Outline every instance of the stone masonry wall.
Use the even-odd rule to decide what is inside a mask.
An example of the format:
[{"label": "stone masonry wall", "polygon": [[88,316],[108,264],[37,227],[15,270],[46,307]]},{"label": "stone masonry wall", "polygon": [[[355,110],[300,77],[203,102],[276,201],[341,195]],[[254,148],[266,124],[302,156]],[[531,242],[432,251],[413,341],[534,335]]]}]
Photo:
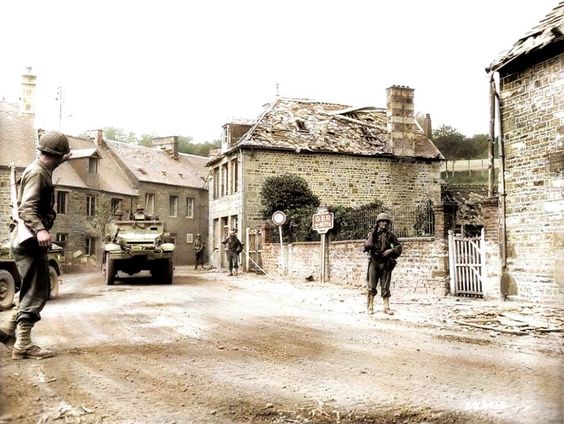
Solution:
[{"label": "stone masonry wall", "polygon": [[260,190],[265,179],[271,176],[289,173],[299,175],[305,178],[313,192],[320,197],[321,202],[329,205],[358,206],[380,199],[387,207],[412,208],[420,201],[430,199],[435,204],[440,203],[440,162],[427,162],[423,161],[407,162],[389,158],[381,158],[346,155],[316,154],[256,150],[244,152],[243,158],[244,186],[247,210],[245,225],[252,227],[258,225],[263,221],[260,202]]},{"label": "stone masonry wall", "polygon": [[[392,296],[394,292],[445,295],[448,289],[447,241],[429,238],[408,238],[400,239],[403,246],[403,252],[393,273],[392,280]],[[368,258],[367,254],[363,252],[363,240],[342,242],[329,242],[327,249],[327,280],[335,284],[365,287]],[[319,281],[320,271],[320,242],[295,243],[285,246],[285,262],[288,276],[302,278],[313,276],[314,280]],[[264,244],[262,256],[263,267],[270,275],[283,275],[283,270],[280,253],[280,244]]]},{"label": "stone masonry wall", "polygon": [[563,176],[564,134],[564,97],[562,93],[564,68],[564,53],[537,64],[520,72],[502,76],[501,83],[502,113],[506,159],[505,166],[507,245],[507,269],[510,279],[517,288],[517,297],[540,302],[562,302],[564,298],[564,180]]}]

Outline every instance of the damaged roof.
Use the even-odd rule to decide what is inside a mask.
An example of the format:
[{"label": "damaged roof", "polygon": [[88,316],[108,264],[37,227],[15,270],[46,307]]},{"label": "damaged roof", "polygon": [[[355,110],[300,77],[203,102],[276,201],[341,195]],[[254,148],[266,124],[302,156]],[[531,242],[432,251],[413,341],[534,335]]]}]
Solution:
[{"label": "damaged roof", "polygon": [[122,162],[134,175],[140,181],[194,188],[205,188],[204,185],[207,180],[208,171],[205,166],[208,158],[200,156],[178,153],[178,159],[173,158],[164,150],[107,140],[105,142],[110,149],[119,157]]},{"label": "damaged roof", "polygon": [[[510,50],[502,53],[500,57],[492,62],[486,70],[487,72],[494,71],[498,71],[506,67],[524,57],[540,51],[548,46],[557,44],[562,44],[564,40],[564,2],[560,2],[540,23],[528,32],[514,44]],[[560,53],[563,51],[560,47]]]},{"label": "damaged roof", "polygon": [[35,129],[34,118],[34,114],[20,113],[18,105],[10,103],[4,101],[0,101],[0,165],[8,166],[12,161],[17,167],[24,168],[32,162],[37,157],[36,145],[37,133]]},{"label": "damaged roof", "polygon": [[[376,156],[393,156],[387,125],[386,109],[372,107],[352,107],[347,105],[300,99],[279,97],[273,103],[268,105],[250,129],[231,147],[230,151],[243,147],[259,147],[268,149],[289,150],[297,152],[318,152]],[[443,156],[432,142],[424,136],[418,127],[415,137],[416,157],[439,159]],[[211,159],[210,163],[218,159],[220,155]]]}]

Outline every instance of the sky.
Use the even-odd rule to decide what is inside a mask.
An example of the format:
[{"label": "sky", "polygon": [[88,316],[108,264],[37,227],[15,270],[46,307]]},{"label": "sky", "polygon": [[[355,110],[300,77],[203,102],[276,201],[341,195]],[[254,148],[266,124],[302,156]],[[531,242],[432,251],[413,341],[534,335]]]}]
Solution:
[{"label": "sky", "polygon": [[[386,88],[392,85],[406,85],[415,89],[415,111],[431,114],[433,129],[448,124],[467,136],[488,132],[489,119],[487,66],[536,24],[558,4],[557,0],[389,0],[287,0],[125,1],[3,0],[0,4],[0,38],[2,42],[0,73],[0,98],[16,102],[21,96],[21,76],[29,66],[37,77],[35,106],[37,127],[58,130],[73,135],[103,127],[116,127],[139,134],[191,136],[196,143],[220,139],[222,125],[233,119],[257,117],[265,105],[277,96],[304,98],[355,106],[386,107]],[[57,91],[61,85],[63,93],[62,111],[60,115]]]}]

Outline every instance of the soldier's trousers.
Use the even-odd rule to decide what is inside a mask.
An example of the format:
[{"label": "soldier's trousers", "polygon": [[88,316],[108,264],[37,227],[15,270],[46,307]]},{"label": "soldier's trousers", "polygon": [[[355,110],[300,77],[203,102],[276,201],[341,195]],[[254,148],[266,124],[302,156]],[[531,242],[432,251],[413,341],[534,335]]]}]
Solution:
[{"label": "soldier's trousers", "polygon": [[34,323],[41,319],[40,313],[49,297],[50,289],[50,283],[47,254],[46,249],[40,247],[37,242],[37,239],[34,238],[27,241],[25,245],[14,245],[13,239],[10,246],[12,254],[16,262],[16,266],[21,278],[21,285],[19,293],[19,302],[17,316],[16,318],[18,322],[24,320]]},{"label": "soldier's trousers", "polygon": [[239,266],[238,259],[239,261],[239,254],[234,252],[228,251],[227,253],[227,257],[229,265],[229,269],[230,271],[234,268],[238,268]]},{"label": "soldier's trousers", "polygon": [[378,284],[380,285],[381,295],[383,298],[387,298],[391,296],[390,287],[392,271],[388,270],[387,263],[378,261],[371,258],[368,265],[367,280],[367,286],[368,290],[371,294],[376,295],[377,293],[377,288]]}]

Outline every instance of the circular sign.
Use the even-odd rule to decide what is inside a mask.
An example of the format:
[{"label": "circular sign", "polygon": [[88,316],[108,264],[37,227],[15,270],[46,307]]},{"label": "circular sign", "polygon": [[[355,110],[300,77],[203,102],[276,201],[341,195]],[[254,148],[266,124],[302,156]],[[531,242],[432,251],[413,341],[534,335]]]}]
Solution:
[{"label": "circular sign", "polygon": [[271,218],[273,223],[279,226],[283,225],[286,221],[286,215],[281,211],[277,211],[273,213],[272,218]]}]

